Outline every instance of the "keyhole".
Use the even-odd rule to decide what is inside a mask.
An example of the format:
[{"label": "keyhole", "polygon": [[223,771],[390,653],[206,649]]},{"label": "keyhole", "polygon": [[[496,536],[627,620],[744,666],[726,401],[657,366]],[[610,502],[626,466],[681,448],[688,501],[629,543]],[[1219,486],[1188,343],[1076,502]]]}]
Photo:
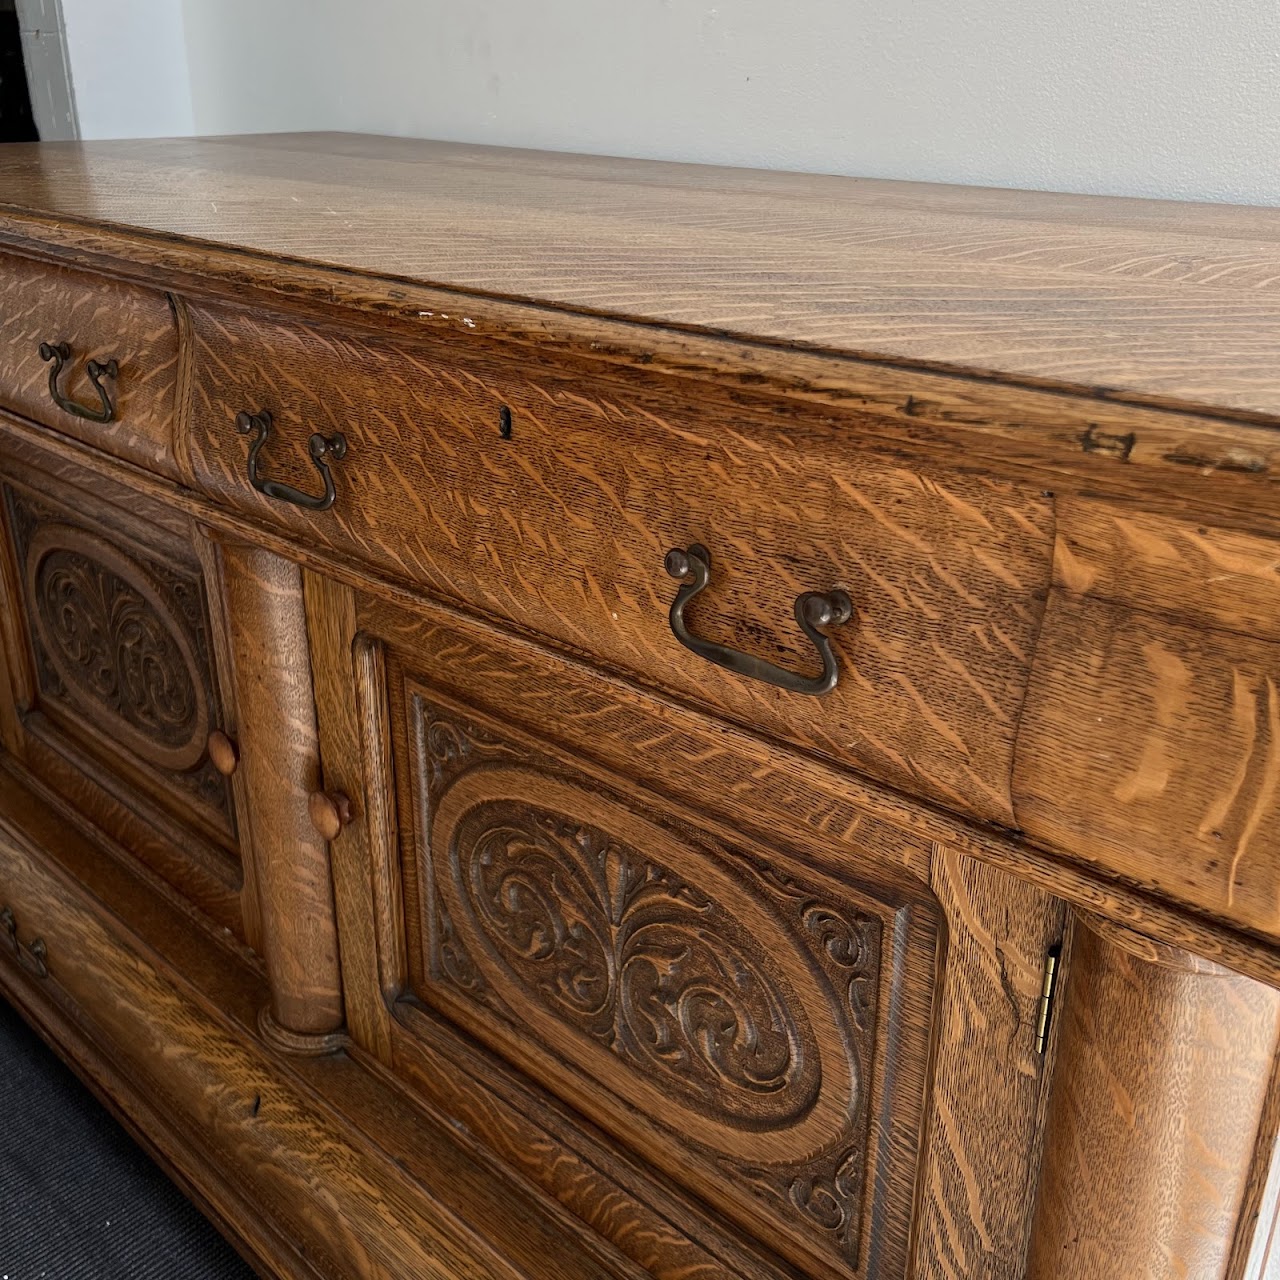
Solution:
[{"label": "keyhole", "polygon": [[512,412],[510,408],[504,405],[500,407],[499,416],[499,434],[501,439],[509,441],[512,437]]}]

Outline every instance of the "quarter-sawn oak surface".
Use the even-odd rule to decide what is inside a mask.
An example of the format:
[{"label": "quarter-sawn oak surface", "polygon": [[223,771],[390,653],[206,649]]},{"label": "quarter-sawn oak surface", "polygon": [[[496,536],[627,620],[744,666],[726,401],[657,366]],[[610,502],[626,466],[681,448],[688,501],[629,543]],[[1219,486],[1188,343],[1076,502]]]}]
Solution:
[{"label": "quarter-sawn oak surface", "polygon": [[[0,156],[0,670],[0,985],[267,1275],[382,1280],[417,1274],[550,1280],[1270,1280],[1280,1194],[1280,622],[1280,315],[1276,212],[789,175],[321,134],[5,148]],[[712,664],[672,634],[665,551],[708,546],[712,580],[685,617],[695,635],[806,675],[818,662],[791,609],[800,591],[848,590],[855,616],[827,634],[840,671],[835,691],[817,698]],[[121,358],[111,423],[70,411],[93,403],[81,362]],[[254,473],[238,415],[266,412],[273,426]],[[70,343],[73,366],[51,392],[41,341]],[[320,458],[312,432],[346,443]]]},{"label": "quarter-sawn oak surface", "polygon": [[13,146],[0,155],[0,204],[18,212],[112,224],[484,294],[825,350],[1116,393],[1147,400],[1275,415],[1280,409],[1272,355],[1280,345],[1280,287],[1275,270],[1280,213],[1268,210],[775,173],[348,135],[318,134]]}]

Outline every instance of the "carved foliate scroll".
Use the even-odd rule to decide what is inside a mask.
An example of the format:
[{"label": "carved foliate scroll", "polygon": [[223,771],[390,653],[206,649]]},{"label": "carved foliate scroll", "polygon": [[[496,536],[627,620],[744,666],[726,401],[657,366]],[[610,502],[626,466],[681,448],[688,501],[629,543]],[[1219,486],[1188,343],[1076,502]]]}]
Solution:
[{"label": "carved foliate scroll", "polygon": [[28,629],[41,706],[62,714],[66,723],[83,728],[180,792],[190,794],[230,824],[230,799],[227,784],[207,758],[207,738],[216,721],[207,609],[199,571],[160,561],[96,528],[49,509],[20,490],[6,487],[6,498],[23,580]]},{"label": "carved foliate scroll", "polygon": [[625,1107],[641,1115],[646,1158],[694,1150],[716,1198],[758,1226],[761,1212],[802,1239],[807,1250],[856,1266],[866,1185],[870,1100],[875,1056],[884,909],[809,885],[771,862],[636,806],[415,696],[409,707],[423,820],[427,931],[419,995],[576,1105],[585,1105],[606,1129]]}]

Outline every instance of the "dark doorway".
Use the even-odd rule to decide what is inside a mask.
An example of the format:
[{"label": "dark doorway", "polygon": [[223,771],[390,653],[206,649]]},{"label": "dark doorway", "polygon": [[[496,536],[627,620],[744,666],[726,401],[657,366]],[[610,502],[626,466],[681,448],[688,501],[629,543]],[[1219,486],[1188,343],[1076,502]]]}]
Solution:
[{"label": "dark doorway", "polygon": [[33,115],[24,64],[21,36],[15,0],[0,0],[0,143],[38,140],[38,134]]}]

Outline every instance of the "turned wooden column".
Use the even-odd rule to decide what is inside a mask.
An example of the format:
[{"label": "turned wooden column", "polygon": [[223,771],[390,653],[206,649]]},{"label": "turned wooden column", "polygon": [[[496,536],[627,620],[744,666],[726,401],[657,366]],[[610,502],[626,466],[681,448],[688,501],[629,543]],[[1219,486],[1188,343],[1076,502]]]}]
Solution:
[{"label": "turned wooden column", "polygon": [[324,1037],[338,1029],[343,1020],[334,905],[327,847],[309,813],[320,785],[320,762],[300,569],[292,562],[270,552],[242,545],[225,545],[222,550],[229,629],[236,677],[240,728],[238,768],[244,773],[262,926],[262,948],[271,990],[271,1008],[262,1021],[263,1030],[282,1046],[299,1051],[325,1047]]},{"label": "turned wooden column", "polygon": [[1177,949],[1157,943],[1092,917],[1076,917],[1066,984],[1056,1015],[1060,1022],[1038,1200],[1027,1273],[1031,1280],[1225,1280],[1255,1180],[1251,1177],[1280,1025],[1280,992]]}]

